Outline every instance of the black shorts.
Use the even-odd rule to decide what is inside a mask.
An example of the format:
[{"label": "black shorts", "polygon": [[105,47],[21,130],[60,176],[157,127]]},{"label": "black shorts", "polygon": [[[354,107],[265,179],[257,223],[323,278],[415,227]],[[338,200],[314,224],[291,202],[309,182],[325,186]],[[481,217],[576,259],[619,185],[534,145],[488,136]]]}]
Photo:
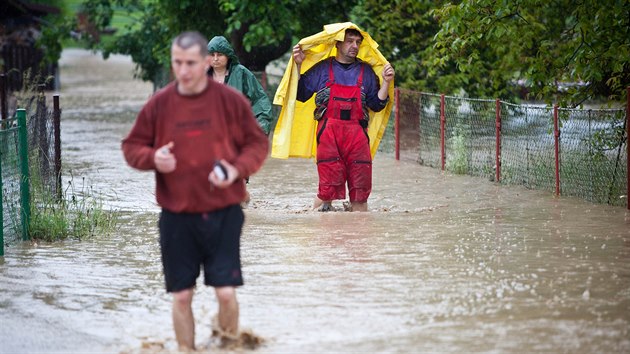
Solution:
[{"label": "black shorts", "polygon": [[200,268],[203,264],[205,285],[216,287],[227,286],[238,286],[243,285],[240,257],[240,237],[244,221],[244,215],[240,205],[236,205],[212,212],[196,214],[188,213],[174,213],[163,209],[159,221],[161,254],[167,292],[176,292],[196,286],[196,280],[200,274]]}]

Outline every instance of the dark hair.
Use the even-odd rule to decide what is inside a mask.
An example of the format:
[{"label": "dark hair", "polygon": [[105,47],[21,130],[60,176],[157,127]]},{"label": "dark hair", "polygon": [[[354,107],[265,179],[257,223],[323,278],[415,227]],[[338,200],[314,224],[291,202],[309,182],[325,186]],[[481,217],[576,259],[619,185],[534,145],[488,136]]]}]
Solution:
[{"label": "dark hair", "polygon": [[207,56],[208,53],[206,49],[207,39],[203,35],[196,31],[188,31],[180,34],[173,40],[172,45],[176,45],[181,48],[186,50],[197,45],[200,47],[200,52],[203,57]]},{"label": "dark hair", "polygon": [[345,33],[346,35],[348,34],[360,37],[362,39],[364,39],[363,35],[358,30],[351,28],[347,29],[346,29]]}]

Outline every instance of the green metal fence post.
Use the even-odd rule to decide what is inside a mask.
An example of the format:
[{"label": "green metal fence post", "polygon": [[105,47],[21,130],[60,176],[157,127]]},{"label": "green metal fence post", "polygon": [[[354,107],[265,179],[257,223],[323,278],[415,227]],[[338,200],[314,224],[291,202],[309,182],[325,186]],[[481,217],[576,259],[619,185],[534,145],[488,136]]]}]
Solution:
[{"label": "green metal fence post", "polygon": [[25,109],[17,109],[19,150],[21,176],[20,180],[21,200],[21,206],[22,240],[30,240],[29,234],[30,212],[30,180],[28,158],[28,145],[26,119],[26,113]]},{"label": "green metal fence post", "polygon": [[0,257],[5,255],[4,254],[4,216],[3,203],[2,201],[4,200],[3,191],[4,191],[2,177],[2,159],[0,156]]}]

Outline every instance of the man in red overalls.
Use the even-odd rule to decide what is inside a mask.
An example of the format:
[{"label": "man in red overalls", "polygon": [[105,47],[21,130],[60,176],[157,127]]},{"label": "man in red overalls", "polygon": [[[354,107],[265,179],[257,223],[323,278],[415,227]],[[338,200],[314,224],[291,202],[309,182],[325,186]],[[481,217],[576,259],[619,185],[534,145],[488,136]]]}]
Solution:
[{"label": "man in red overalls", "polygon": [[[368,109],[378,112],[385,108],[389,98],[388,93],[389,85],[395,75],[393,67],[389,64],[385,65],[382,73],[383,83],[382,87],[371,66],[361,61],[357,56],[363,37],[359,31],[354,29],[347,29],[343,41],[336,44],[337,53],[335,57],[321,61],[300,76],[297,93],[297,100],[305,102],[316,92],[315,101],[316,105],[315,118],[318,122],[317,133],[317,164],[319,179],[318,193],[313,208],[322,211],[330,211],[332,200],[345,199],[347,185],[352,211],[368,211],[367,202],[372,186],[372,162],[367,131],[369,115]],[[293,58],[298,67],[298,73],[305,56],[299,44],[293,47]]]}]

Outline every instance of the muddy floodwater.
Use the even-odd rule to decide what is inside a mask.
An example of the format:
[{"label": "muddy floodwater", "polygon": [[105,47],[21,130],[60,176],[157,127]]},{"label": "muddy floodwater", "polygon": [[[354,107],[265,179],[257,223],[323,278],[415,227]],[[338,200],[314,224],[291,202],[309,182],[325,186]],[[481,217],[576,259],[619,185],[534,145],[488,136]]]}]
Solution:
[{"label": "muddy floodwater", "polygon": [[[242,238],[242,254],[245,285],[237,291],[241,309],[241,326],[264,338],[264,344],[255,350],[240,348],[237,352],[282,353],[331,353],[489,352],[630,353],[630,213],[624,208],[593,204],[574,198],[556,198],[547,192],[498,185],[483,179],[450,175],[409,162],[396,162],[392,155],[378,153],[374,163],[374,186],[368,213],[331,212],[321,213],[309,210],[317,185],[316,167],[310,159],[268,159],[261,171],[252,177],[249,188],[253,201],[245,211],[246,223]],[[164,292],[156,222],[159,210],[155,203],[153,173],[136,171],[126,166],[120,151],[120,140],[131,127],[137,111],[152,92],[152,85],[131,79],[133,65],[127,57],[115,56],[106,61],[88,51],[65,50],[60,63],[64,180],[83,181],[101,193],[104,203],[121,214],[120,226],[113,235],[100,235],[87,240],[53,243],[16,242],[8,246],[0,263],[0,353],[125,353],[173,351],[176,347],[170,314],[171,297]],[[199,347],[225,352],[210,346],[211,320],[218,308],[211,288],[205,288],[199,279],[193,306]]]}]

